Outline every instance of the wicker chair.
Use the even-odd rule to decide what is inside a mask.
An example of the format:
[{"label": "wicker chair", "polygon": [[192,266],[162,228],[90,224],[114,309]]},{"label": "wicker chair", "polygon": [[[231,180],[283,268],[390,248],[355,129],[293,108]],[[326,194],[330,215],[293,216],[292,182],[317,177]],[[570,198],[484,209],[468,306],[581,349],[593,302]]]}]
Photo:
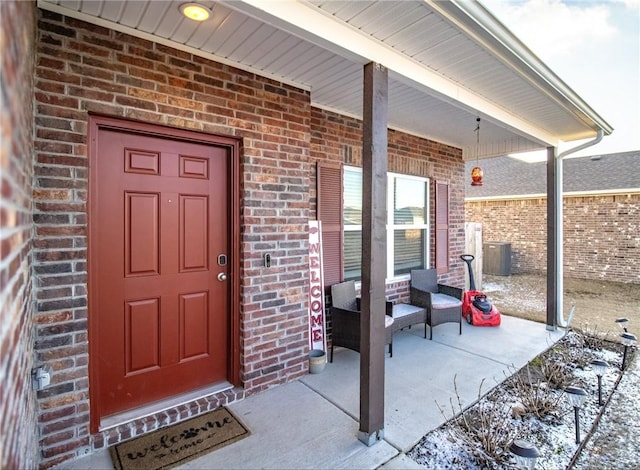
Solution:
[{"label": "wicker chair", "polygon": [[433,328],[438,325],[449,322],[457,322],[459,325],[459,333],[462,334],[462,305],[463,289],[437,283],[437,273],[435,269],[411,270],[410,293],[410,304],[425,307],[427,315],[427,323],[430,328],[430,339],[432,339]]},{"label": "wicker chair", "polygon": [[[333,362],[333,356],[334,346],[339,346],[347,348],[360,353],[360,299],[356,297],[355,283],[353,280],[331,285],[331,293],[332,301],[330,309],[332,325],[331,346],[330,351],[329,362]],[[385,319],[385,344],[389,344],[389,353],[392,358],[392,326],[393,320],[391,316],[387,315]],[[391,303],[387,301],[387,314],[392,307]]]}]

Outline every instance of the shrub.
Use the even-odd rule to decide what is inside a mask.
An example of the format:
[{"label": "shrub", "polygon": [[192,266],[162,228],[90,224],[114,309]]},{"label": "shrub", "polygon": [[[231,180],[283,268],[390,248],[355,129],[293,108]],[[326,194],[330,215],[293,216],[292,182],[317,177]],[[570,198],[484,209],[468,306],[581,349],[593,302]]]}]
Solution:
[{"label": "shrub", "polygon": [[[528,365],[520,371],[512,376],[510,380],[510,384],[522,405],[525,413],[530,413],[540,419],[545,419],[549,417],[555,419],[559,418],[556,413],[559,409],[562,398],[562,394],[554,387],[550,386],[551,382],[548,380],[535,379],[532,375],[530,366]],[[566,375],[564,368],[559,367],[557,362],[553,362],[552,365],[545,366],[541,366],[556,382],[569,383],[572,377]]]},{"label": "shrub", "polygon": [[[480,384],[478,394],[478,400],[474,406],[464,411],[457,385],[456,379],[454,375],[454,387],[457,400],[456,405],[451,399],[450,404],[452,413],[455,417],[452,422],[454,426],[448,426],[449,432],[453,434],[454,438],[460,439],[473,453],[479,464],[484,468],[499,468],[510,459],[510,454],[503,451],[515,437],[514,431],[509,422],[510,407],[500,399],[494,400],[489,397],[485,400],[481,400],[484,380]],[[444,410],[436,403],[442,415],[446,418]]]}]

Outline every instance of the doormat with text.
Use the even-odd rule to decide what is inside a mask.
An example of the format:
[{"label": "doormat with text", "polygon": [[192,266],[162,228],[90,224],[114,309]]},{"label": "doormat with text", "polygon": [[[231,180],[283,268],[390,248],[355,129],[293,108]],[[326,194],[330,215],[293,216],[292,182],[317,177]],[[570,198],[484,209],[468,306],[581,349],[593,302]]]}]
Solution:
[{"label": "doormat with text", "polygon": [[220,408],[216,410],[116,445],[110,448],[111,456],[116,470],[168,469],[239,440],[251,434],[226,408]]}]

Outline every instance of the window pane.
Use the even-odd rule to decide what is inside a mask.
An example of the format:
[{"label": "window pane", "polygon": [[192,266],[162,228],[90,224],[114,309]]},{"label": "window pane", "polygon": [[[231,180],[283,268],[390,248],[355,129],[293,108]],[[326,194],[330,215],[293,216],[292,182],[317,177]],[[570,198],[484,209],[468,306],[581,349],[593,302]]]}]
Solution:
[{"label": "window pane", "polygon": [[344,225],[362,225],[362,172],[351,170],[345,168],[344,175]]},{"label": "window pane", "polygon": [[394,180],[394,224],[411,224],[422,225],[426,223],[426,185],[424,181],[408,178],[396,177]]},{"label": "window pane", "polygon": [[408,274],[413,269],[425,269],[425,239],[426,230],[420,229],[408,229],[406,230],[394,230],[394,275]]},{"label": "window pane", "polygon": [[362,234],[360,230],[356,231],[345,231],[344,236],[344,276],[345,280],[357,280],[361,278],[361,264],[362,242]]}]

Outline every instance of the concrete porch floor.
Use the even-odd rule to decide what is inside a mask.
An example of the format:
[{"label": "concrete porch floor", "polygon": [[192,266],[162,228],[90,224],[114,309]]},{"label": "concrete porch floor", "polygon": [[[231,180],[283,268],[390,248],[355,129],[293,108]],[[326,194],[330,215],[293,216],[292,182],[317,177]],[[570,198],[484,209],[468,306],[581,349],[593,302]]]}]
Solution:
[{"label": "concrete porch floor", "polygon": [[[543,324],[503,315],[501,327],[474,327],[463,323],[463,333],[459,336],[457,323],[440,325],[434,329],[433,340],[423,338],[424,328],[418,325],[393,335],[394,356],[385,360],[385,420],[384,439],[369,448],[358,440],[359,392],[359,354],[342,348],[336,349],[333,364],[327,364],[324,371],[249,397],[228,407],[252,432],[249,437],[177,467],[183,469],[333,469],[349,468],[378,469],[422,468],[404,455],[425,435],[445,422],[437,404],[451,417],[450,397],[457,402],[454,387],[454,376],[460,398],[465,406],[477,400],[481,382],[483,395],[562,337],[564,330],[549,332]],[[60,469],[113,469],[108,451],[104,450],[64,464]]]}]

